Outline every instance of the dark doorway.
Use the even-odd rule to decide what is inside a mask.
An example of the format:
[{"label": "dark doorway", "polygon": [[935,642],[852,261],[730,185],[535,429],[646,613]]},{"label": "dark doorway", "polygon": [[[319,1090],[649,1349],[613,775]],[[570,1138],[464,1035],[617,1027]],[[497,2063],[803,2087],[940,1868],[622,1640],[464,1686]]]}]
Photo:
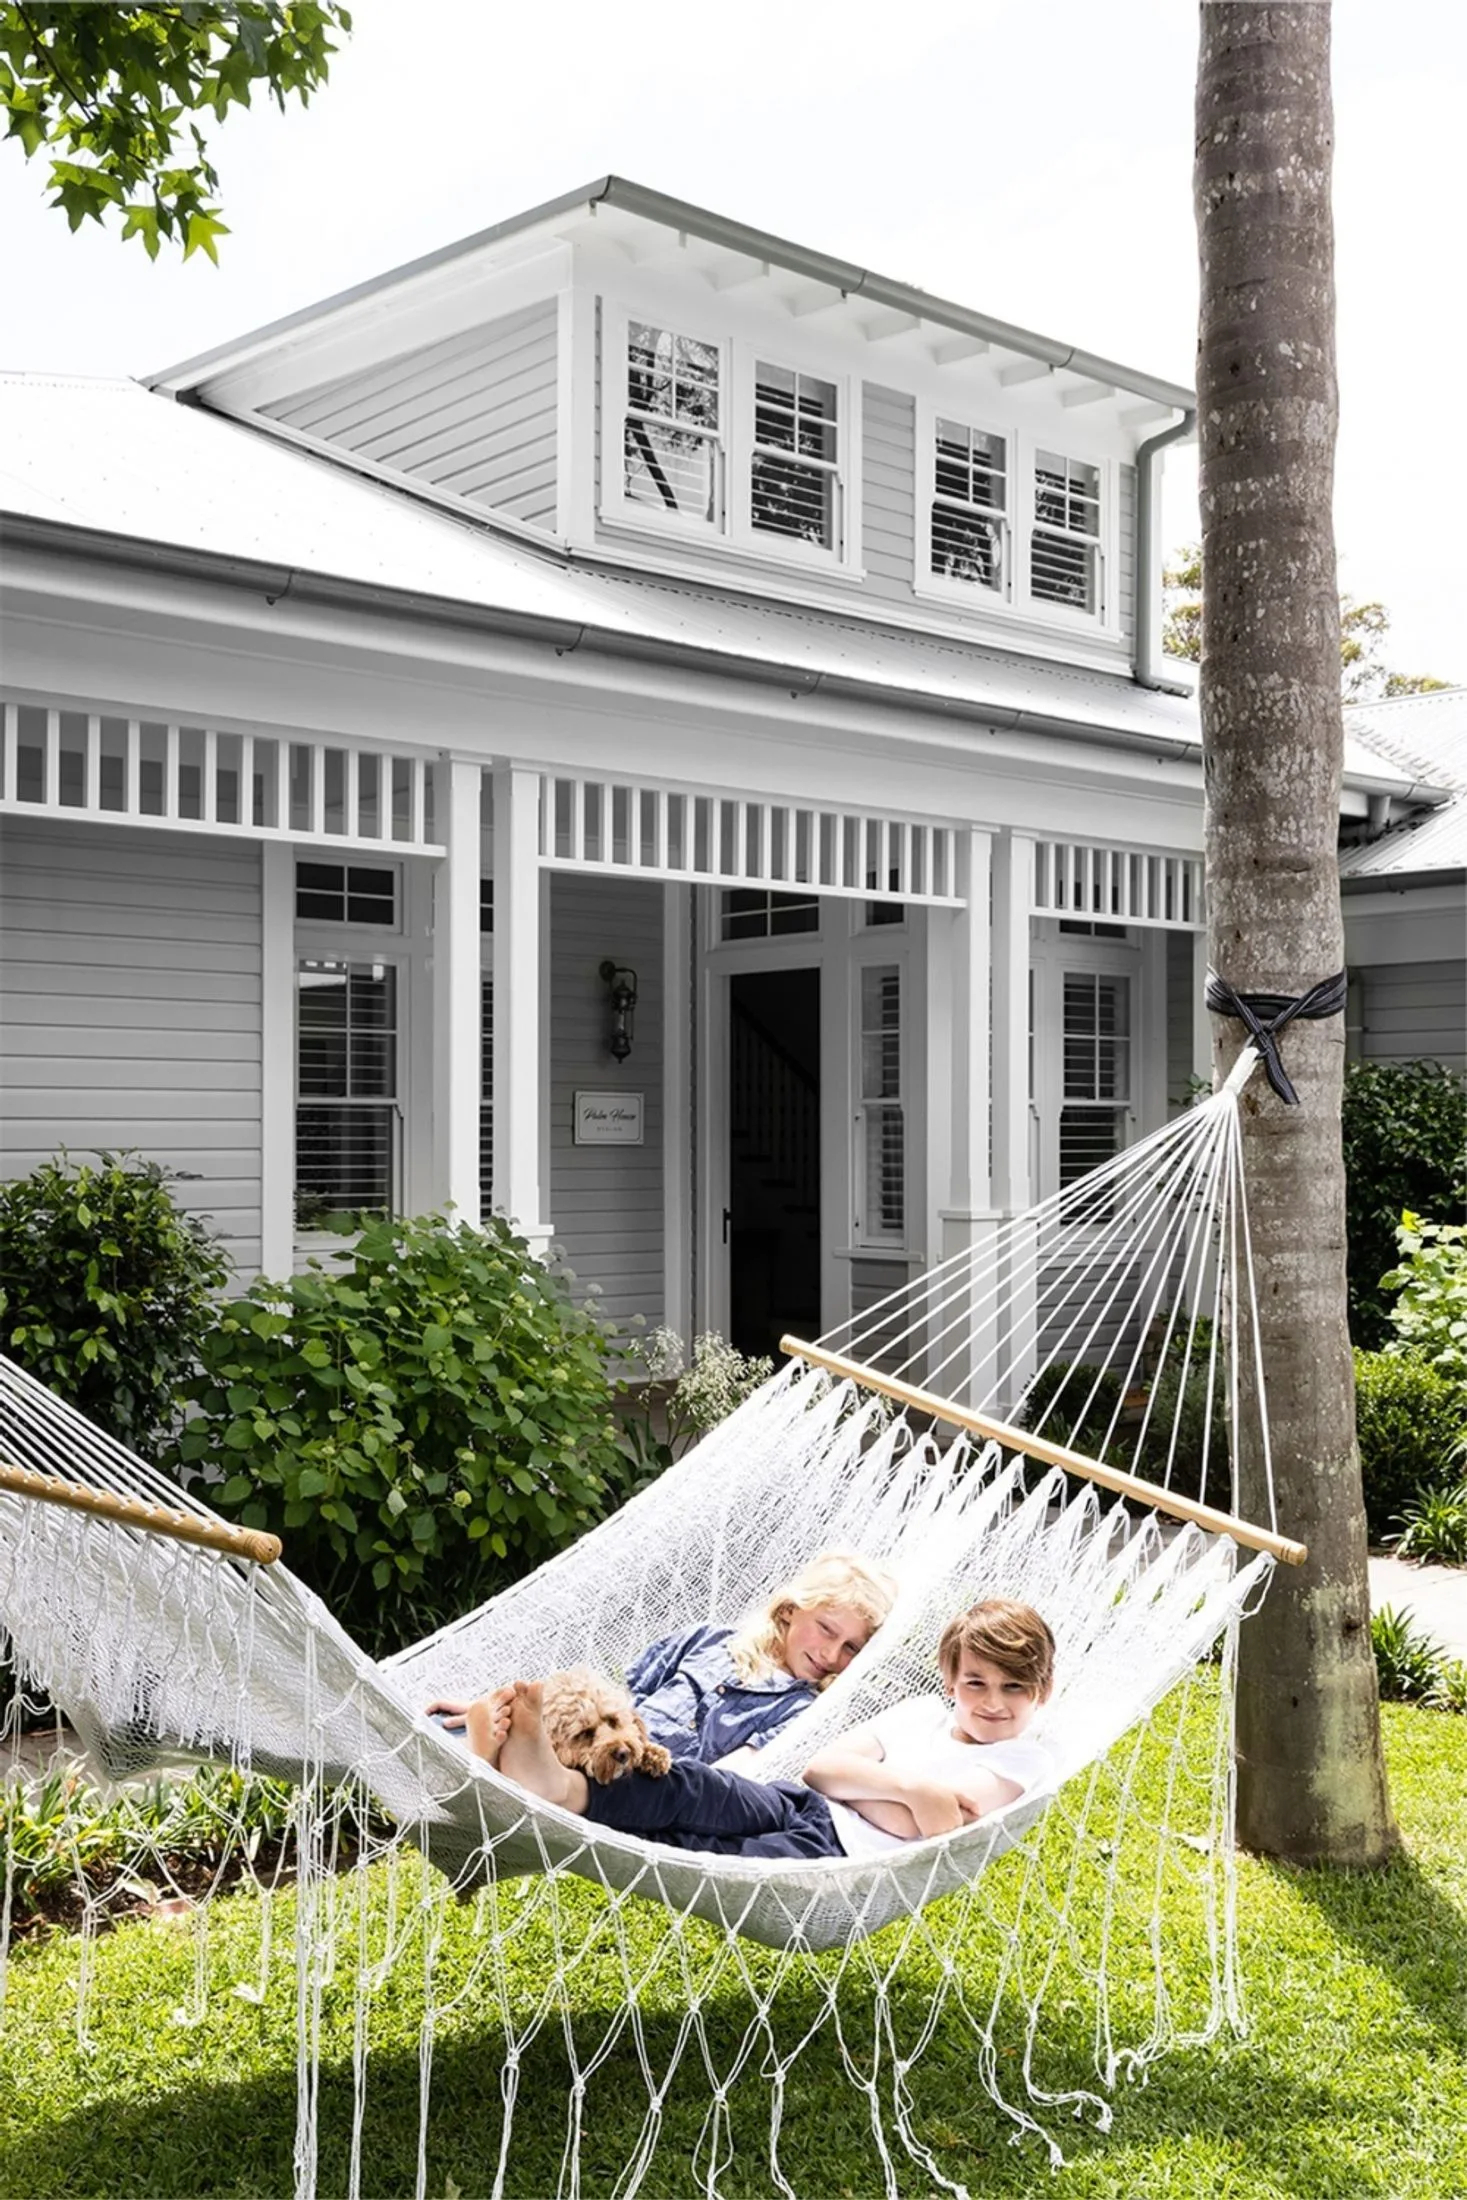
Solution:
[{"label": "dark doorway", "polygon": [[737,975],[730,979],[730,1131],[729,1208],[725,1217],[730,1259],[730,1339],[742,1353],[778,1355],[779,1338],[785,1331],[813,1338],[820,1328],[820,971],[801,969]]}]

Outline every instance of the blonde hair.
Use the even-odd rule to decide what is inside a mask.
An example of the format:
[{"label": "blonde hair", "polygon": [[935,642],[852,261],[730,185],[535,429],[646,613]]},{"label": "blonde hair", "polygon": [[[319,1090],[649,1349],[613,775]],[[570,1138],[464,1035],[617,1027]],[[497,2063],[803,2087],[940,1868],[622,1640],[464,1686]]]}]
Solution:
[{"label": "blonde hair", "polygon": [[764,1607],[750,1613],[727,1645],[737,1675],[748,1683],[763,1680],[782,1670],[785,1633],[791,1612],[826,1606],[845,1606],[867,1620],[870,1634],[876,1632],[888,1616],[896,1597],[896,1581],[886,1570],[848,1552],[823,1553],[777,1587]]},{"label": "blonde hair", "polygon": [[1038,1701],[1047,1698],[1054,1678],[1055,1640],[1046,1620],[1030,1605],[1004,1597],[981,1601],[946,1623],[936,1652],[944,1683],[951,1689],[965,1657],[979,1658],[997,1668],[1005,1677],[1020,1682]]}]

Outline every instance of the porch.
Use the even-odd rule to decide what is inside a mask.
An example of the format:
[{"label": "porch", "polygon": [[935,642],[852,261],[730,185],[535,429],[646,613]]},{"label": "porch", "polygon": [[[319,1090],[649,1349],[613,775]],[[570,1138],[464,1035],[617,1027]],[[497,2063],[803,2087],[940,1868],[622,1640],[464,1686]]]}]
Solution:
[{"label": "porch", "polygon": [[792,1325],[829,1329],[1165,1118],[1208,1051],[1200,1002],[1200,865],[1194,853],[1082,838],[1063,788],[1023,825],[906,807],[900,766],[863,774],[882,806],[704,784],[683,773],[635,779],[493,756],[19,699],[6,703],[0,765],[5,1037],[3,1169],[20,1174],[57,1147],[130,1147],[188,1173],[180,1194],[219,1229],[240,1272],[280,1272],[337,1242],[345,1217],[380,1210],[505,1211],[538,1249],[552,1244],[612,1318],[721,1330],[755,1350]]}]

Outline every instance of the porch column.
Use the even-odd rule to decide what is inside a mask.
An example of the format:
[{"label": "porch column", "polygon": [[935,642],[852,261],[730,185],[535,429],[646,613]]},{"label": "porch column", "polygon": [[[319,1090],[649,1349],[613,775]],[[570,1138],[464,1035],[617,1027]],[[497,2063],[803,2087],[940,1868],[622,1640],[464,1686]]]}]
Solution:
[{"label": "porch column", "polygon": [[[933,1266],[976,1246],[992,1229],[989,1172],[991,1061],[989,1004],[993,835],[976,826],[956,835],[957,878],[965,903],[954,912],[929,911],[927,971],[928,1115],[930,1181],[935,1212],[927,1241]],[[982,1393],[981,1364],[987,1341],[976,1334],[977,1314],[960,1282],[954,1281],[935,1293],[927,1323],[925,1380],[939,1393],[972,1405]]]},{"label": "porch column", "polygon": [[1030,1156],[1029,996],[1031,957],[1031,916],[1034,895],[1035,843],[1033,836],[1011,832],[1000,837],[994,851],[992,940],[993,971],[992,1000],[993,1096],[992,1197],[995,1208],[1009,1216],[1031,1205]]},{"label": "porch column", "polygon": [[542,1163],[542,1090],[548,1062],[541,1015],[543,941],[540,861],[540,774],[517,764],[496,765],[493,776],[494,926],[493,939],[493,1200],[538,1253],[544,1253],[552,1233]]},{"label": "porch column", "polygon": [[1210,1087],[1213,1079],[1213,1038],[1210,1014],[1206,1007],[1205,994],[1208,965],[1208,940],[1206,930],[1192,934],[1192,1037],[1191,1044],[1192,1072]]},{"label": "porch column", "polygon": [[436,774],[436,827],[447,851],[434,877],[433,930],[434,1096],[434,1178],[437,1203],[452,1206],[454,1221],[475,1228],[481,1219],[479,1179],[479,1120],[481,1095],[480,883],[482,766],[478,760],[450,755],[443,757]]}]

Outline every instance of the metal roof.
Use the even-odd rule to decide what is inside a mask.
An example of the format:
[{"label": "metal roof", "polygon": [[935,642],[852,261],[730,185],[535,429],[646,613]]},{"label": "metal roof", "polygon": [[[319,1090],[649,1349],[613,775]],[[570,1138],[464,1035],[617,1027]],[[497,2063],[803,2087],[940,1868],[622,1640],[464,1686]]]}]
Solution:
[{"label": "metal roof", "polygon": [[[1151,748],[1159,755],[1197,754],[1201,737],[1195,701],[1145,689],[1124,675],[1093,672],[819,610],[777,605],[704,587],[583,566],[506,540],[466,515],[457,517],[236,422],[162,398],[131,382],[0,375],[0,525],[13,537],[43,533],[57,546],[172,565],[212,560],[215,573],[248,566],[251,584],[460,620],[579,648],[695,664],[700,670],[950,714],[988,726]],[[1419,776],[1347,741],[1346,768],[1353,786],[1405,792]]]},{"label": "metal roof", "polygon": [[1423,817],[1396,826],[1376,840],[1342,852],[1340,868],[1343,880],[1384,880],[1467,869],[1467,688],[1462,687],[1348,707],[1346,730],[1361,747],[1400,770],[1410,772],[1420,781],[1451,789],[1449,800]]},{"label": "metal roof", "polygon": [[828,286],[848,296],[857,297],[1148,398],[1162,405],[1186,411],[1195,408],[1195,394],[1187,388],[1000,320],[906,283],[752,227],[617,176],[607,175],[172,367],[146,377],[149,386],[186,390],[297,332],[389,289],[416,280],[536,227],[562,221],[579,212],[608,207]]}]

